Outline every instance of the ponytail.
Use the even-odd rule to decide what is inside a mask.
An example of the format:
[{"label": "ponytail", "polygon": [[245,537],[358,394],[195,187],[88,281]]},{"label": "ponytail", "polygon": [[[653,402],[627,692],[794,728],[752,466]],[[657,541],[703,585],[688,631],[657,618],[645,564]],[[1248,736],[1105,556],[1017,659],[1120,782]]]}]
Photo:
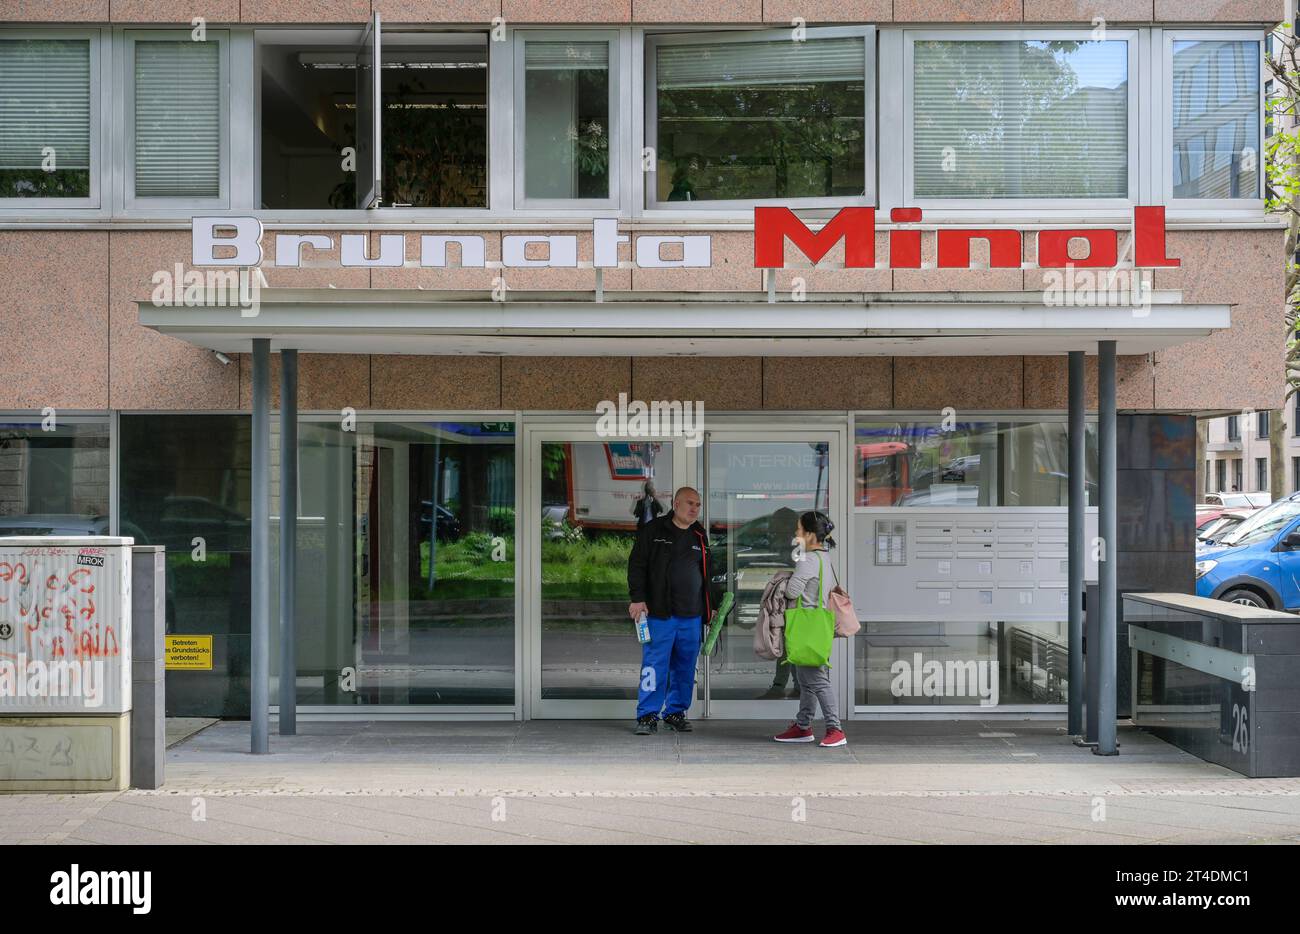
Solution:
[{"label": "ponytail", "polygon": [[813,534],[819,542],[829,549],[835,548],[836,544],[830,533],[834,530],[834,524],[826,514],[818,511],[811,511],[803,513],[800,517],[799,522],[802,529]]}]

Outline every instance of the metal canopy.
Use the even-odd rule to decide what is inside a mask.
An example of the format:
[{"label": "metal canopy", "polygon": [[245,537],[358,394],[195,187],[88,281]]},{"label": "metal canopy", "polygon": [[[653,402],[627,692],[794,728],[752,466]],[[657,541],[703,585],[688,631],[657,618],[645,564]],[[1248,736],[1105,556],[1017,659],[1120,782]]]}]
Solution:
[{"label": "metal canopy", "polygon": [[295,349],[304,352],[406,354],[632,355],[917,356],[1095,353],[1098,340],[1113,340],[1120,355],[1142,354],[1180,344],[1230,327],[1230,305],[1182,304],[1179,291],[1151,291],[1149,304],[1069,307],[1047,304],[1042,292],[809,293],[805,301],[768,301],[766,293],[605,293],[601,302],[588,292],[513,292],[497,302],[486,292],[361,289],[262,289],[255,310],[220,303],[217,294],[195,307],[156,306],[149,300],[138,301],[141,325],[197,345],[224,352],[250,353],[253,339],[270,339],[272,350]]}]

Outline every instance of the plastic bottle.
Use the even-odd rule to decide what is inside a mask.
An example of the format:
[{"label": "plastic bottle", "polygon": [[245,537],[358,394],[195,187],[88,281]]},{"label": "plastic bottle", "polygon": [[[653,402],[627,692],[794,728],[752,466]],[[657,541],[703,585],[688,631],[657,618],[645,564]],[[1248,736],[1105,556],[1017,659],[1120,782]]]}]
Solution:
[{"label": "plastic bottle", "polygon": [[651,636],[648,624],[646,612],[642,612],[638,617],[635,624],[636,632],[638,640],[641,644],[648,644],[651,640]]}]

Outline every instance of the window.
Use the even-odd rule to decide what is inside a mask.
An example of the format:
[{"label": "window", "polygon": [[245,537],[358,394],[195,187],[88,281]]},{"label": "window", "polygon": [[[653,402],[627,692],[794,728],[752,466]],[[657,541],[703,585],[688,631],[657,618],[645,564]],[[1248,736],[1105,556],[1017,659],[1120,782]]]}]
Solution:
[{"label": "window", "polygon": [[522,207],[560,206],[570,208],[616,206],[618,197],[619,110],[617,92],[617,33],[582,33],[567,38],[555,33],[528,33],[517,36],[516,57],[518,123],[516,129],[516,203]]},{"label": "window", "polygon": [[910,106],[904,110],[912,149],[906,163],[908,199],[1128,199],[1136,165],[1136,146],[1130,145],[1130,78],[1134,44],[1126,38],[1088,40],[1085,34],[1063,33],[1034,38],[994,39],[922,32],[908,34],[907,48]]},{"label": "window", "polygon": [[[896,506],[1063,506],[1069,504],[1068,435],[1066,422],[989,422],[961,422],[949,429],[937,422],[891,423],[858,423],[856,434],[855,505],[859,507]],[[1097,452],[1094,421],[1085,428],[1085,496],[1090,503],[1096,503]]]},{"label": "window", "polygon": [[1257,438],[1261,439],[1265,439],[1269,437],[1269,411],[1262,411],[1257,413],[1256,422]]},{"label": "window", "polygon": [[127,58],[131,76],[127,89],[128,147],[128,202],[155,207],[185,207],[194,201],[218,207],[227,200],[228,135],[227,42],[223,32],[208,30],[204,40],[196,41],[188,31],[156,31],[128,33]]},{"label": "window", "polygon": [[1232,492],[1238,492],[1242,491],[1244,483],[1243,478],[1243,461],[1240,457],[1233,460],[1233,481]]},{"label": "window", "polygon": [[355,179],[357,52],[355,46],[298,45],[276,43],[273,38],[259,42],[260,124],[260,206],[265,209],[311,209],[352,208],[356,206],[356,183]]},{"label": "window", "polygon": [[1215,488],[1216,492],[1222,492],[1226,490],[1226,462],[1221,459],[1215,460]]},{"label": "window", "polygon": [[[1063,662],[1068,624],[1058,621],[959,620],[947,615],[925,620],[917,619],[882,621],[874,619],[863,622],[862,638],[854,639],[854,704],[860,707],[967,707],[1066,703],[1069,687]],[[970,671],[964,688],[950,692],[914,690],[922,685],[921,674],[910,673],[930,670],[933,665],[942,670]]]},{"label": "window", "polygon": [[1227,416],[1227,441],[1240,441],[1240,434],[1238,416]]},{"label": "window", "polygon": [[1205,463],[1205,481],[1204,486],[1205,492],[1209,492],[1213,489],[1211,480],[1212,476],[1212,461],[1208,460]]},{"label": "window", "polygon": [[95,207],[98,203],[98,83],[91,78],[98,73],[98,42],[91,34],[7,32],[0,35],[0,202],[19,198],[21,207]]},{"label": "window", "polygon": [[1291,459],[1292,472],[1291,485],[1292,492],[1300,491],[1300,457],[1294,456]]},{"label": "window", "polygon": [[[251,421],[247,415],[150,414],[119,417],[120,534],[135,536],[137,544],[163,545],[166,550],[167,579],[165,612],[168,633],[211,635],[215,667],[200,680],[183,671],[166,672],[166,712],[168,716],[248,717],[249,705],[251,566]],[[303,511],[300,567],[311,567],[302,547],[325,533],[323,520]],[[194,544],[201,539],[204,545],[201,561],[195,558]],[[304,614],[312,610],[301,604]]]},{"label": "window", "polygon": [[1172,199],[1254,199],[1261,198],[1261,44],[1259,38],[1222,38],[1203,33],[1166,33],[1171,63],[1169,100],[1171,136],[1169,150]]},{"label": "window", "polygon": [[1267,458],[1255,458],[1256,488],[1256,492],[1266,492],[1269,486],[1268,479]]},{"label": "window", "polygon": [[[298,590],[299,617],[312,623],[299,631],[298,702],[309,706],[514,704],[515,698],[515,437],[513,422],[396,422],[362,419],[353,432],[328,421],[303,420],[300,438],[301,528],[314,530],[299,539],[299,568],[319,568],[324,577]],[[594,595],[554,572],[573,565],[585,539],[575,547],[544,555],[542,581],[559,581],[560,596],[542,603],[570,611],[572,600],[591,600]],[[356,690],[342,687],[337,672],[341,665],[356,665]],[[590,563],[574,577],[600,580],[614,590],[614,574],[601,576]],[[561,644],[570,644],[561,625]]]},{"label": "window", "polygon": [[777,198],[782,203],[842,205],[847,198],[874,201],[874,70],[874,31],[868,27],[809,29],[805,41],[791,41],[788,30],[729,35],[651,36],[645,49],[649,76],[646,143],[655,156],[648,178],[647,204],[652,207],[679,207],[701,202],[703,207],[738,206]]},{"label": "window", "polygon": [[56,430],[44,431],[39,417],[8,417],[0,425],[0,471],[5,479],[0,486],[0,535],[105,535],[109,533],[109,425],[106,419],[60,417]]},{"label": "window", "polygon": [[487,48],[485,35],[381,31],[377,21],[348,44],[304,45],[298,33],[259,32],[262,137],[260,203],[267,208],[318,210],[382,207],[485,207],[487,202]]}]

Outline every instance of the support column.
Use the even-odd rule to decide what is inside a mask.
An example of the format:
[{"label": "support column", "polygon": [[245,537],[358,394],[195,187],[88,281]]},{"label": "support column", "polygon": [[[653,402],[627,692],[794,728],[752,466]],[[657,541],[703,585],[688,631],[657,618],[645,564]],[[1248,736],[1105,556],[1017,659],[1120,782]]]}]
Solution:
[{"label": "support column", "polygon": [[1116,341],[1100,341],[1099,346],[1098,376],[1099,388],[1099,535],[1103,549],[1099,566],[1099,608],[1098,645],[1089,647],[1090,663],[1094,658],[1099,667],[1096,704],[1098,725],[1097,745],[1092,752],[1101,755],[1117,755],[1116,725],[1117,583],[1117,511]]},{"label": "support column", "polygon": [[1068,736],[1079,736],[1084,733],[1083,716],[1084,678],[1083,643],[1083,603],[1085,512],[1086,493],[1085,426],[1085,355],[1083,351],[1070,351],[1068,361],[1068,561],[1068,626],[1067,633],[1068,655]]},{"label": "support column", "polygon": [[296,735],[296,563],[298,500],[297,493],[298,471],[298,427],[297,406],[298,384],[298,359],[296,350],[281,350],[280,425],[280,565],[279,588],[280,628],[279,734],[285,736]]},{"label": "support column", "polygon": [[251,532],[250,679],[251,754],[269,753],[268,723],[269,689],[269,580],[270,576],[269,517],[269,338],[254,338],[252,342]]}]

